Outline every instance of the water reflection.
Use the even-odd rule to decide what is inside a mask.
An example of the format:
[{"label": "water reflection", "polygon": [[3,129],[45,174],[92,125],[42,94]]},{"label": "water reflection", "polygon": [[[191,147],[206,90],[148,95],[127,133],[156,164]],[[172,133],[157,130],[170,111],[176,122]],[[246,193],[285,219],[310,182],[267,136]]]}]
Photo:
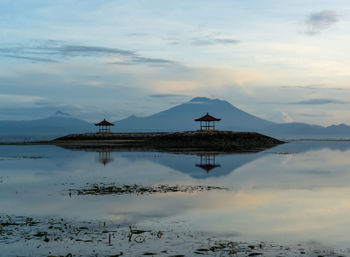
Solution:
[{"label": "water reflection", "polygon": [[[145,152],[114,152],[110,149],[100,149],[97,148],[93,149],[81,149],[81,151],[93,152],[97,153],[97,160],[105,166],[114,161],[114,157],[118,158],[122,155],[131,162],[136,162],[142,160],[162,165],[170,169],[178,171],[184,174],[189,175],[193,178],[198,179],[206,179],[210,177],[219,177],[226,176],[243,166],[264,156],[263,152],[229,154],[208,152],[190,153],[157,153],[155,159],[155,153]],[[207,172],[202,172],[203,170]]]},{"label": "water reflection", "polygon": [[221,165],[216,163],[216,155],[218,154],[212,153],[202,153],[197,155],[200,157],[200,163],[195,165],[195,166],[200,168],[204,170],[208,173],[212,170],[218,167],[221,167]]},{"label": "water reflection", "polygon": [[107,166],[105,165],[111,162],[114,161],[114,158],[111,157],[111,152],[110,150],[102,149],[97,151],[98,153],[98,161],[105,166]]},{"label": "water reflection", "polygon": [[[85,219],[110,219],[125,225],[140,223],[155,222],[171,224],[171,229],[182,220],[189,229],[205,230],[223,233],[239,233],[243,237],[260,240],[313,240],[350,243],[348,236],[350,232],[350,169],[350,142],[292,142],[262,152],[249,154],[217,154],[213,153],[181,154],[146,152],[115,152],[106,150],[94,151],[73,151],[51,146],[0,146],[0,171],[0,200],[1,212],[20,215],[49,215]],[[176,193],[145,195],[73,196],[69,198],[67,189],[84,187],[87,183],[110,183],[151,185],[162,184],[225,186],[232,189],[228,191],[195,193],[190,194]],[[201,165],[212,167],[208,173],[202,170]],[[42,158],[27,158],[31,156],[42,156]]]}]

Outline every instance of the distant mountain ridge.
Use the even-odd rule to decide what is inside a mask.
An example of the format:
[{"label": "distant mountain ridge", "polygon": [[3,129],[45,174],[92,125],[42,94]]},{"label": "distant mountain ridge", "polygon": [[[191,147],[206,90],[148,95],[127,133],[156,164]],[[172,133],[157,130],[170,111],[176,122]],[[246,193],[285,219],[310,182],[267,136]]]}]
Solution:
[{"label": "distant mountain ridge", "polygon": [[53,139],[60,136],[73,133],[80,133],[93,132],[95,131],[92,124],[88,122],[72,117],[68,114],[57,111],[55,115],[47,118],[34,120],[16,121],[0,121],[0,141],[4,142],[9,141],[23,141],[42,140],[46,140]]},{"label": "distant mountain ridge", "polygon": [[[189,131],[198,130],[199,124],[193,120],[200,117],[207,113],[222,120],[217,123],[217,129],[222,130],[258,132],[279,139],[297,139],[343,138],[350,138],[350,126],[345,124],[333,125],[326,127],[301,123],[277,123],[262,119],[237,108],[228,102],[222,100],[203,97],[197,97],[187,102],[158,113],[144,117],[137,117],[133,115],[127,118],[113,122],[116,126],[112,127],[112,132],[158,132]],[[24,121],[0,121],[0,141],[23,141],[52,139],[69,134],[75,133],[87,133],[96,132],[97,128],[91,123],[75,118],[64,112],[58,111],[53,116],[43,119]]]}]

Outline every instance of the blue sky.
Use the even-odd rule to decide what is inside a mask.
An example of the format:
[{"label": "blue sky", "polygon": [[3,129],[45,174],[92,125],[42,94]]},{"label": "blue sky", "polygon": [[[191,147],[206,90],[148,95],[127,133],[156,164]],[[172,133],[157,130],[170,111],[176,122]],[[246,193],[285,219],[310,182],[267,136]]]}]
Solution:
[{"label": "blue sky", "polygon": [[349,1],[296,0],[290,1],[266,0],[239,0],[221,1],[189,0],[99,1],[82,0],[58,1],[18,0],[14,1],[0,0],[0,119],[30,119],[46,117],[59,110],[89,121],[95,121],[103,117],[116,121],[131,115],[144,116],[184,102],[196,96],[204,96],[224,99],[248,112],[276,122],[297,121],[325,125],[344,123],[350,124],[350,83],[350,50]]}]

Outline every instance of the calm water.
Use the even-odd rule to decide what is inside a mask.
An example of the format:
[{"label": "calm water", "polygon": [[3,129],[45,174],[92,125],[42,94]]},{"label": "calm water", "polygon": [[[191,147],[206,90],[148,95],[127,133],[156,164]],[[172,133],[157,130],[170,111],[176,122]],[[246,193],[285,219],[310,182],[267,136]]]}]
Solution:
[{"label": "calm water", "polygon": [[[0,198],[1,214],[22,215],[34,217],[60,217],[78,221],[91,220],[109,220],[126,227],[131,224],[139,226],[151,225],[156,227],[171,226],[175,229],[207,232],[214,233],[238,240],[269,240],[282,243],[316,241],[324,244],[345,247],[350,244],[350,142],[292,142],[262,152],[249,154],[203,155],[133,152],[98,152],[74,151],[52,146],[0,146]],[[162,184],[195,185],[205,185],[229,187],[230,191],[217,191],[190,193],[175,193],[144,195],[68,196],[67,190],[80,188],[89,183],[104,183],[153,185]]]}]

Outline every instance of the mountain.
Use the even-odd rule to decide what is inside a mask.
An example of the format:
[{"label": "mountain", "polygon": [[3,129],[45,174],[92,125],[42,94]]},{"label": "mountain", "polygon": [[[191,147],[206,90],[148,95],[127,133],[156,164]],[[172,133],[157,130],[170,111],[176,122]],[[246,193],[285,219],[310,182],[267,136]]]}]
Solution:
[{"label": "mountain", "polygon": [[[301,123],[276,123],[262,119],[241,110],[226,101],[201,97],[196,97],[188,102],[181,104],[164,111],[145,117],[141,117],[131,116],[125,119],[114,122],[113,132],[152,132],[191,131],[199,129],[199,124],[193,120],[208,113],[213,116],[222,120],[216,123],[218,130],[247,131],[258,132],[279,139],[307,139],[334,138],[350,138],[350,126],[345,124],[333,125],[326,127]],[[23,141],[51,139],[69,134],[96,132],[97,130],[91,123],[75,118],[64,112],[58,111],[52,116],[44,119],[25,121],[0,121],[0,141]]]},{"label": "mountain", "polygon": [[343,124],[337,125],[333,125],[326,127],[316,125],[312,125],[304,123],[282,123],[280,124],[275,124],[260,130],[258,132],[280,139],[286,138],[289,139],[321,139],[319,138],[327,139],[325,138],[331,139],[350,138],[350,126]]},{"label": "mountain", "polygon": [[241,110],[229,103],[229,102],[217,99],[211,99],[203,97],[196,97],[186,103],[178,105],[170,109],[145,117],[141,117],[131,116],[125,119],[116,122],[115,130],[122,132],[135,132],[148,131],[152,132],[159,131],[183,131],[196,130],[200,127],[198,123],[193,120],[206,114],[207,112],[214,117],[223,119],[217,124],[217,128],[221,130],[246,131],[254,131],[274,125],[275,123],[262,119]]},{"label": "mountain", "polygon": [[97,130],[94,128],[93,124],[87,122],[70,116],[67,114],[58,111],[56,114],[50,117],[42,119],[23,121],[0,121],[0,141],[23,141],[38,140],[51,139],[68,134],[75,133],[80,133],[93,132]]},{"label": "mountain", "polygon": [[114,130],[122,132],[165,131],[176,131],[197,130],[200,125],[193,120],[202,116],[207,112],[211,115],[217,118],[221,118],[221,121],[217,123],[217,129],[221,130],[244,131],[252,131],[261,133],[279,139],[302,139],[339,138],[350,138],[350,126],[343,124],[326,127],[302,123],[276,123],[262,119],[241,110],[226,101],[215,99],[211,99],[203,97],[196,97],[186,103],[178,105],[167,110],[145,117],[141,117],[131,116],[125,119],[115,122]]}]

